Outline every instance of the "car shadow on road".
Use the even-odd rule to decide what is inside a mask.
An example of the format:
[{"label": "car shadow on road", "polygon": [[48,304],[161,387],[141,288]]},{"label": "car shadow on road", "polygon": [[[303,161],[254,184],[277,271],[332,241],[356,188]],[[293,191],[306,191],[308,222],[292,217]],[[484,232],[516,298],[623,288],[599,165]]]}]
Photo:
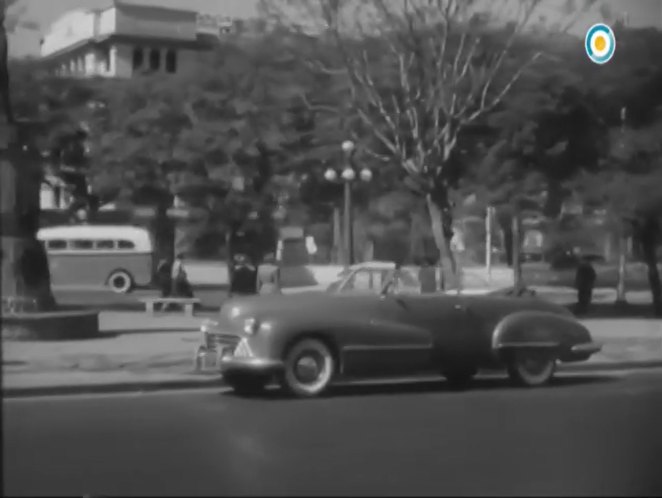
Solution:
[{"label": "car shadow on road", "polygon": [[[474,380],[467,388],[460,388],[454,387],[442,379],[419,380],[390,382],[386,379],[368,383],[342,384],[331,386],[326,395],[319,399],[340,397],[398,395],[398,396],[434,393],[453,395],[459,393],[481,392],[485,391],[510,390],[528,391],[552,390],[594,384],[613,382],[617,380],[614,376],[604,375],[584,375],[566,375],[554,378],[549,385],[538,388],[526,388],[514,386],[508,378],[481,378]],[[302,399],[292,398],[279,389],[269,389],[261,395],[251,397],[261,399],[303,401]],[[230,391],[225,391],[220,395],[240,398],[244,397]]]}]

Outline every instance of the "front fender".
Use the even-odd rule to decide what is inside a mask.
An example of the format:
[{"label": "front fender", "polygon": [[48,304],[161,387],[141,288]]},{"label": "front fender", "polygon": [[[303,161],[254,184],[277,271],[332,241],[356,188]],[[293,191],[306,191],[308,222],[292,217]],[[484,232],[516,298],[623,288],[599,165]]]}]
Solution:
[{"label": "front fender", "polygon": [[368,335],[369,319],[365,317],[336,317],[332,318],[320,315],[315,317],[307,316],[297,316],[281,317],[267,320],[269,331],[261,339],[266,342],[265,353],[274,358],[282,358],[288,346],[296,339],[307,334],[320,336],[325,339],[336,348],[340,349],[344,346],[343,335],[349,332],[354,332],[357,336]]},{"label": "front fender", "polygon": [[575,346],[592,344],[592,338],[587,328],[573,317],[561,315],[552,312],[530,311],[523,311],[509,314],[498,323],[492,333],[491,349],[494,356],[498,359],[502,359],[504,352],[516,348],[548,348],[555,351],[561,360],[568,361],[586,359],[600,348],[579,349]]}]

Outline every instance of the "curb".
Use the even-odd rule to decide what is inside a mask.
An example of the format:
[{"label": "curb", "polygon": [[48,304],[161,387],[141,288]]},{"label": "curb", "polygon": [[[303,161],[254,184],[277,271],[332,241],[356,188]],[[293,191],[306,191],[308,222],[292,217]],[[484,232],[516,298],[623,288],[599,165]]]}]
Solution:
[{"label": "curb", "polygon": [[[191,379],[160,381],[130,382],[84,385],[39,386],[33,387],[3,388],[2,393],[3,398],[13,398],[47,396],[99,394],[153,392],[157,391],[220,388],[226,387],[221,377],[196,380]],[[636,362],[632,361],[624,362],[569,364],[559,366],[558,372],[567,373],[603,372],[625,370],[640,370],[662,368],[662,360],[652,360],[650,361]]]},{"label": "curb", "polygon": [[128,382],[85,385],[69,385],[2,388],[2,398],[14,398],[40,396],[75,395],[94,394],[99,394],[151,392],[171,390],[194,389],[206,389],[214,387],[224,388],[223,378],[218,377],[209,379],[193,380],[194,379],[160,381]]},{"label": "curb", "polygon": [[558,368],[558,372],[582,372],[605,371],[630,370],[662,368],[662,359],[658,360],[634,361],[597,362],[593,363],[561,364]]}]

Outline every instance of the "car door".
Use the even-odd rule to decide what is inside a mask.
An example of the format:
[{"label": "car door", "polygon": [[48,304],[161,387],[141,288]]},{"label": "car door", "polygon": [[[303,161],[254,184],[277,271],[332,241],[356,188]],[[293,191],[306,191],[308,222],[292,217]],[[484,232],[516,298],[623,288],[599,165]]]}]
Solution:
[{"label": "car door", "polygon": [[[403,375],[430,370],[433,348],[432,336],[429,330],[418,323],[412,309],[401,295],[392,291],[382,295],[380,293],[385,282],[391,279],[391,271],[382,271],[380,275],[373,278],[374,302],[371,307],[369,340],[359,344],[354,344],[348,349],[346,367],[349,373],[365,376],[380,376]],[[407,290],[411,291],[411,285]]]},{"label": "car door", "polygon": [[420,327],[429,331],[434,349],[433,360],[439,368],[444,361],[472,361],[479,351],[479,331],[470,304],[470,297],[453,294],[447,294],[439,293],[414,295],[410,294],[402,297],[410,311],[411,320]]}]

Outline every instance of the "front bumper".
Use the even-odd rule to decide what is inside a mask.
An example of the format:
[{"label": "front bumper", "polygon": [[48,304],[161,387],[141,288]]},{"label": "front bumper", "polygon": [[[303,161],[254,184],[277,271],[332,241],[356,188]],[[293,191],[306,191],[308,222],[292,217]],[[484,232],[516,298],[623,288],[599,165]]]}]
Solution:
[{"label": "front bumper", "polygon": [[220,359],[220,370],[222,374],[247,374],[270,375],[279,373],[283,370],[284,366],[282,361],[262,358],[247,357],[226,356]]},{"label": "front bumper", "polygon": [[589,354],[589,355],[597,353],[601,351],[602,345],[595,343],[592,342],[588,343],[578,344],[571,347],[571,352],[578,354]]},{"label": "front bumper", "polygon": [[197,354],[198,358],[197,363],[201,365],[205,363],[205,357],[213,355],[216,368],[223,376],[238,375],[272,375],[280,373],[284,367],[282,360],[267,357],[252,348],[249,338],[242,334],[223,332],[212,332],[203,330],[203,344],[198,350]]},{"label": "front bumper", "polygon": [[592,355],[601,351],[602,349],[602,345],[597,343],[591,342],[586,343],[577,344],[569,348],[568,352],[562,356],[561,360],[565,362],[576,362],[588,360]]}]

